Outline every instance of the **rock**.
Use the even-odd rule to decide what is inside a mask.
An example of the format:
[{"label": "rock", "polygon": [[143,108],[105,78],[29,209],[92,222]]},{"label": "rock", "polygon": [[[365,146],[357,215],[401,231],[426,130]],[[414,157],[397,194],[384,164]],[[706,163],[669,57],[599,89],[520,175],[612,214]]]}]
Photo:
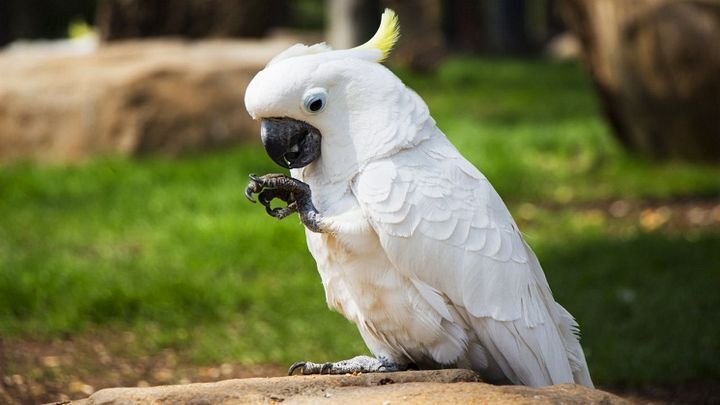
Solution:
[{"label": "rock", "polygon": [[594,404],[623,404],[628,402],[612,394],[575,385],[560,385],[541,388],[534,388],[515,386],[497,386],[481,383],[478,374],[468,370],[436,370],[432,371],[414,371],[391,373],[332,376],[304,376],[239,379],[210,383],[140,388],[114,388],[101,390],[76,404],[136,404],[151,403],[155,404],[178,403],[305,403],[310,404],[329,399],[334,403],[351,404],[378,403],[504,403],[509,404],[532,403]]},{"label": "rock", "polygon": [[132,155],[154,152],[172,154],[225,145],[256,136],[258,128],[245,111],[243,100],[245,87],[254,74],[262,68],[268,60],[294,42],[286,38],[260,41],[145,41],[118,43],[78,52],[15,47],[0,53],[0,162],[24,159],[64,162],[82,160],[98,154],[115,154]]},{"label": "rock", "polygon": [[553,59],[564,60],[578,60],[581,54],[581,45],[577,37],[569,32],[565,32],[550,39],[545,48],[545,54]]}]

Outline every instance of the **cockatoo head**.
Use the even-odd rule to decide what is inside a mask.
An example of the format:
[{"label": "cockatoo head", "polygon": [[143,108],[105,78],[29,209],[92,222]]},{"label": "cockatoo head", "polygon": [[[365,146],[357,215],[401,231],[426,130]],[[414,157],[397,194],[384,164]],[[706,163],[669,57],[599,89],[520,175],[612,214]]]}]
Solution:
[{"label": "cockatoo head", "polygon": [[392,118],[398,85],[404,87],[396,76],[379,63],[387,57],[399,34],[397,17],[392,10],[385,10],[378,31],[366,44],[347,50],[333,50],[323,43],[310,46],[296,44],[274,58],[250,83],[245,93],[245,105],[252,118],[261,120],[261,139],[268,154],[277,163],[286,168],[301,168],[320,160],[338,176],[346,174],[371,155],[378,153],[372,134],[382,130],[382,124]]}]

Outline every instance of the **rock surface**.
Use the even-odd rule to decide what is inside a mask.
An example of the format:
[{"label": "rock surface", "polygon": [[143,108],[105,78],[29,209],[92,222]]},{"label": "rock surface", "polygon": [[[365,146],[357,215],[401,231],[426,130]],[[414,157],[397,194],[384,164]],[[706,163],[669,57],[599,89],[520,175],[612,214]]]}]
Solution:
[{"label": "rock surface", "polygon": [[257,127],[245,111],[243,99],[246,84],[272,57],[296,41],[291,38],[259,41],[209,41],[187,42],[166,40],[119,43],[81,51],[60,51],[55,47],[12,49],[0,53],[0,162],[24,159],[66,162],[80,160],[99,154],[139,154],[150,152],[173,154],[228,144],[257,135]]},{"label": "rock surface", "polygon": [[628,402],[609,393],[574,385],[561,385],[539,388],[512,386],[497,386],[481,383],[478,374],[468,370],[437,370],[433,371],[415,371],[392,373],[333,376],[304,376],[240,379],[209,383],[141,388],[114,388],[101,390],[84,400],[73,402],[78,405],[105,404],[158,404],[181,403],[207,404],[222,403],[289,403],[312,404],[324,401],[331,403],[355,404],[430,403],[488,403],[511,404],[541,403],[586,404],[623,404]]}]

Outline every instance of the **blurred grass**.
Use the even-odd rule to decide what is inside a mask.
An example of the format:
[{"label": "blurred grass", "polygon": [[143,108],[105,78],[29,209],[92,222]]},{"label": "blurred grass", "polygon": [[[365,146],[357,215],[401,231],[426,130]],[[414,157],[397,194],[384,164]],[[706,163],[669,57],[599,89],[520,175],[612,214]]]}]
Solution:
[{"label": "blurred grass", "polygon": [[[225,151],[179,159],[152,157],[133,160],[107,158],[72,167],[17,164],[0,170],[0,335],[19,339],[78,334],[95,329],[128,330],[137,333],[137,352],[174,348],[199,364],[226,361],[249,363],[341,359],[366,351],[353,325],[327,309],[320,280],[305,245],[302,228],[296,217],[279,222],[267,217],[259,206],[248,203],[242,193],[248,174],[278,171],[256,144]],[[599,383],[677,382],[720,378],[720,234],[716,230],[645,232],[635,224],[625,225],[629,232],[616,232],[577,209],[545,210],[546,205],[585,203],[617,199],[666,199],[720,196],[720,167],[682,163],[654,163],[623,153],[612,140],[599,116],[589,84],[575,64],[542,61],[453,59],[434,75],[400,74],[429,104],[434,117],[460,150],[488,176],[515,212],[522,201],[541,207],[523,229],[540,257],[557,298],[580,322],[591,371]]]},{"label": "blurred grass", "polygon": [[659,164],[624,154],[610,135],[601,118],[587,78],[574,63],[550,63],[545,61],[468,59],[455,59],[445,65],[434,78],[405,74],[407,83],[426,99],[438,124],[461,151],[486,174],[506,200],[556,200],[560,202],[584,201],[622,197],[665,197],[688,194],[716,195],[720,186],[718,168],[676,163]]}]

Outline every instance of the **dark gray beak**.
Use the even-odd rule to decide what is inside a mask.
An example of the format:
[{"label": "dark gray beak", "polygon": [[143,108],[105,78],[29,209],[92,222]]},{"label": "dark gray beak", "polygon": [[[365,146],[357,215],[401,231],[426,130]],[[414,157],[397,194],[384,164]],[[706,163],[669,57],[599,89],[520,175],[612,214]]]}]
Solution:
[{"label": "dark gray beak", "polygon": [[269,118],[261,120],[261,139],[267,153],[279,165],[286,168],[301,168],[316,160],[320,155],[321,134],[318,129],[302,121],[286,118]]}]

